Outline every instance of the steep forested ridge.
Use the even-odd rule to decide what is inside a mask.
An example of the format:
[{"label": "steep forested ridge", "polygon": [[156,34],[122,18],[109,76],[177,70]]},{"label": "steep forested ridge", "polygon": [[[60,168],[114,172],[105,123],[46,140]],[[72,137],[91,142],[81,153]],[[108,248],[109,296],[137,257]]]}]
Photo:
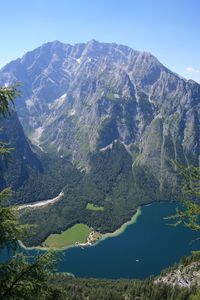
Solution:
[{"label": "steep forested ridge", "polygon": [[12,110],[11,114],[5,118],[1,117],[0,120],[0,129],[1,127],[0,136],[0,140],[6,143],[7,147],[12,148],[11,155],[6,159],[0,158],[0,169],[1,179],[0,183],[1,189],[10,186],[14,191],[24,184],[24,183],[28,178],[30,172],[42,172],[42,165],[38,157],[33,151],[33,147],[31,143],[27,138],[24,133],[23,129],[20,123],[16,112]]}]

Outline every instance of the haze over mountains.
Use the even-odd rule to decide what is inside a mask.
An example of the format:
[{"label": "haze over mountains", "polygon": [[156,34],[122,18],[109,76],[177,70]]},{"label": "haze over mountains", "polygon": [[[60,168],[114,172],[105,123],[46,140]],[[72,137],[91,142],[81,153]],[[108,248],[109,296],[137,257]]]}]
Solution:
[{"label": "haze over mountains", "polygon": [[[177,176],[171,161],[175,159],[181,163],[199,165],[200,157],[200,85],[193,81],[183,79],[166,68],[150,53],[136,51],[126,46],[121,45],[100,43],[93,40],[85,44],[68,45],[57,41],[45,44],[5,66],[0,72],[0,85],[13,84],[18,81],[22,82],[22,94],[16,102],[17,115],[14,113],[8,124],[2,119],[7,135],[6,139],[13,143],[13,135],[24,141],[21,145],[19,153],[13,157],[19,161],[19,167],[16,175],[10,175],[10,169],[1,163],[1,175],[4,180],[4,185],[11,185],[18,191],[21,196],[16,196],[17,202],[41,200],[43,197],[54,196],[69,183],[69,174],[75,174],[75,181],[81,189],[77,193],[77,198],[82,196],[81,208],[84,208],[88,201],[105,206],[105,215],[99,217],[97,225],[94,221],[98,214],[73,216],[64,227],[82,218],[92,225],[104,230],[112,229],[127,219],[138,205],[155,200],[176,198],[177,194]],[[45,193],[41,192],[37,200],[37,191],[32,199],[25,192],[40,175],[55,164],[49,163],[49,157],[57,160],[63,166],[62,161],[66,160],[65,169],[61,176],[63,181],[58,185],[56,181],[58,166],[54,169],[55,177],[51,184],[51,192],[48,193],[49,183],[43,186]],[[112,224],[105,225],[106,216],[112,210],[113,217]],[[55,230],[60,230],[67,218],[67,212],[60,224]],[[24,132],[35,146],[31,145],[28,139],[24,137]],[[17,114],[23,127],[18,123]],[[58,208],[53,213],[59,215]],[[18,183],[13,184],[12,177]],[[70,192],[74,194],[74,186]],[[48,163],[44,163],[48,156]]]}]

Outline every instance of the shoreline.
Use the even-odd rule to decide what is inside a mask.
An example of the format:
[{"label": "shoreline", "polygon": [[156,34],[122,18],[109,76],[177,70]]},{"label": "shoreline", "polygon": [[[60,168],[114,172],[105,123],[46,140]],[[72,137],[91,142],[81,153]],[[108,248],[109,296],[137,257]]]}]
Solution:
[{"label": "shoreline", "polygon": [[27,247],[19,240],[18,242],[21,248],[25,250],[31,251],[32,250],[47,251],[51,250],[56,251],[63,251],[67,250],[71,248],[79,248],[83,247],[84,248],[91,247],[95,246],[103,241],[108,238],[111,238],[116,237],[123,233],[129,225],[131,225],[137,222],[138,217],[142,214],[141,207],[138,207],[131,219],[124,223],[117,229],[113,232],[102,234],[102,237],[94,243],[90,245],[85,245],[73,244],[65,247],[59,248],[47,247],[43,246],[39,246]]},{"label": "shoreline", "polygon": [[129,226],[136,223],[138,218],[142,213],[142,211],[140,207],[138,207],[137,210],[130,220],[129,220],[121,225],[120,227],[113,232],[102,234],[102,238],[94,244],[98,244],[97,243],[102,241],[108,238],[116,237],[123,233],[124,233],[124,232],[128,226]]}]

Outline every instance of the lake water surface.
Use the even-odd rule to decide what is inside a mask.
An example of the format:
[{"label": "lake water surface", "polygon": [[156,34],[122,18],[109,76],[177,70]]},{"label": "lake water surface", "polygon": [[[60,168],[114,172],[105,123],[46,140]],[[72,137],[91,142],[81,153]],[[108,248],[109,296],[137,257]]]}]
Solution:
[{"label": "lake water surface", "polygon": [[[174,213],[177,203],[161,202],[142,207],[142,213],[138,218],[136,223],[128,226],[123,233],[115,237],[105,239],[94,246],[83,249],[81,248],[72,248],[62,251],[63,256],[58,265],[58,271],[63,272],[70,272],[77,276],[82,277],[111,278],[146,278],[147,276],[159,274],[161,270],[179,261],[180,258],[185,255],[190,255],[191,251],[196,250],[200,250],[200,241],[193,242],[200,235],[182,226],[172,227],[167,225],[170,221],[163,218]],[[34,251],[26,251],[32,254]]]}]

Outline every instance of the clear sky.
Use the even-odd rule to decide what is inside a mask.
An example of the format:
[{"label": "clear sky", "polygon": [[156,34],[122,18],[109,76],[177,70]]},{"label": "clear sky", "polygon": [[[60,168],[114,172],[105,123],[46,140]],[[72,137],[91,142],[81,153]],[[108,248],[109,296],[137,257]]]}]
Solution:
[{"label": "clear sky", "polygon": [[92,39],[95,39],[101,42],[114,42],[127,45],[135,49],[150,52],[154,55],[165,65],[172,70],[184,77],[193,79],[200,82],[200,0],[17,0],[0,0],[0,35],[1,39],[0,54],[0,67],[46,42],[56,40],[66,43],[72,44],[80,42],[86,42]]}]

